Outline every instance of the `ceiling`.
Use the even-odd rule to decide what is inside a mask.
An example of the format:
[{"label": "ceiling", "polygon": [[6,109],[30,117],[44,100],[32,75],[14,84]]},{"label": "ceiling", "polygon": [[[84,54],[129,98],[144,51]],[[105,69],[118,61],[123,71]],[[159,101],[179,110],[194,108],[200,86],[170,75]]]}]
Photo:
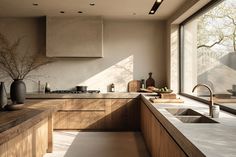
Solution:
[{"label": "ceiling", "polygon": [[[0,0],[0,17],[25,17],[48,16],[102,16],[105,18],[117,18],[140,19],[157,19],[162,20],[166,19],[176,11],[182,4],[188,0],[164,0],[160,7],[154,15],[150,15],[148,14],[150,10],[153,5],[155,0]],[[90,3],[95,3],[95,6],[90,6]],[[82,11],[83,13],[78,14],[78,11]],[[36,7],[33,3],[39,4]],[[64,11],[66,13],[60,13],[60,11]]]}]

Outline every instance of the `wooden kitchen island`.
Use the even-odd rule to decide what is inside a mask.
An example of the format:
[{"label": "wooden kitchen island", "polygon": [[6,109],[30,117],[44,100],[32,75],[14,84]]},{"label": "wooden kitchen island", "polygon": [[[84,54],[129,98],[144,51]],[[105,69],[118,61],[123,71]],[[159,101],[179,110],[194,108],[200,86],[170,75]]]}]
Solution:
[{"label": "wooden kitchen island", "polygon": [[28,100],[26,101],[24,109],[19,110],[15,111],[1,111],[0,114],[0,157],[41,157],[47,152],[52,152],[53,138],[52,134],[53,132],[53,121],[52,114],[58,110],[64,104],[64,100]]}]

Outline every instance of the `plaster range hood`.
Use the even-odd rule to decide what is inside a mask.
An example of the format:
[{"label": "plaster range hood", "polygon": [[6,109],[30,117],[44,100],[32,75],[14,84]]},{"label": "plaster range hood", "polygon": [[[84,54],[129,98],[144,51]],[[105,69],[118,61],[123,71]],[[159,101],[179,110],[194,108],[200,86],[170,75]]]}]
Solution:
[{"label": "plaster range hood", "polygon": [[90,17],[86,16],[80,17],[69,17],[46,17],[46,56],[49,57],[103,57],[103,21],[101,17]]}]

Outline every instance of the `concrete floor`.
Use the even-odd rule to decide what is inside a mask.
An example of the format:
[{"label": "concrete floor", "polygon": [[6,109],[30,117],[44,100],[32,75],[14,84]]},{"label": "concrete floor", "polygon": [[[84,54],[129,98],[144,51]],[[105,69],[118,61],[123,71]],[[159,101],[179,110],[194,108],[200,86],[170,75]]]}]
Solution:
[{"label": "concrete floor", "polygon": [[44,157],[95,157],[93,156],[100,157],[149,157],[149,155],[146,148],[142,137],[139,132],[67,132],[62,131],[58,132],[54,132],[54,152],[46,154]]}]

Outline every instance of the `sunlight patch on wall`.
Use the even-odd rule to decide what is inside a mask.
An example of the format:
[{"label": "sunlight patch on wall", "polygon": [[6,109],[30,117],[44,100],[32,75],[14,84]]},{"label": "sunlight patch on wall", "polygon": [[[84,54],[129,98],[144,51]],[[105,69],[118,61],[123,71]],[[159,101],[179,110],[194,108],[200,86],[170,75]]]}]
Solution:
[{"label": "sunlight patch on wall", "polygon": [[179,44],[178,39],[178,27],[172,25],[171,32],[171,42],[170,40],[171,48],[171,55],[170,60],[171,58],[170,65],[170,75],[171,73],[170,82],[171,80],[170,84],[171,86],[170,88],[176,92],[178,92],[179,86],[178,87],[179,78],[178,80],[179,76],[179,54],[178,47],[179,49],[178,44]]},{"label": "sunlight patch on wall", "polygon": [[124,59],[112,66],[104,70],[97,74],[82,82],[76,85],[87,85],[88,87],[88,89],[97,89],[101,91],[102,92],[109,92],[110,90],[110,86],[113,82],[115,85],[115,91],[118,92],[126,92],[127,90],[127,85],[129,81],[133,80],[133,55]]}]

